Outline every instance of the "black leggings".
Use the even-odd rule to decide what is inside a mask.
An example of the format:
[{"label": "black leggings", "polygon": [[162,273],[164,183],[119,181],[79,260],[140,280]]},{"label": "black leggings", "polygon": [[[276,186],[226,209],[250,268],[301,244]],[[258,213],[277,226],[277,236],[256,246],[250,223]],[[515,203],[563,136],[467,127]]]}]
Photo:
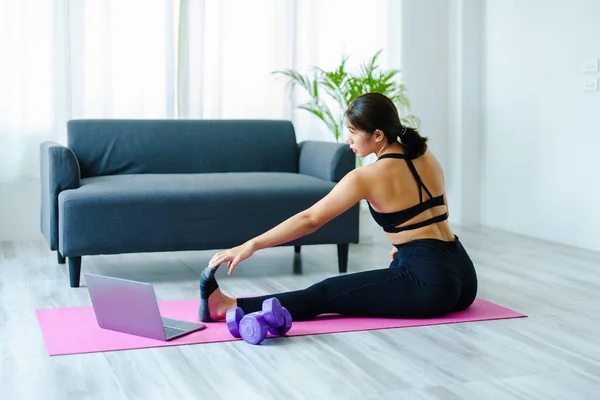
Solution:
[{"label": "black leggings", "polygon": [[435,239],[421,239],[397,246],[398,253],[388,268],[335,276],[312,285],[305,289],[248,298],[238,298],[237,304],[247,313],[261,310],[263,300],[273,297],[278,298],[282,305],[288,309],[294,321],[310,320],[321,314],[330,313],[359,317],[404,318],[429,318],[441,316],[449,312],[464,310],[472,304],[477,294],[477,276],[472,261],[457,237],[455,241],[448,242]]}]

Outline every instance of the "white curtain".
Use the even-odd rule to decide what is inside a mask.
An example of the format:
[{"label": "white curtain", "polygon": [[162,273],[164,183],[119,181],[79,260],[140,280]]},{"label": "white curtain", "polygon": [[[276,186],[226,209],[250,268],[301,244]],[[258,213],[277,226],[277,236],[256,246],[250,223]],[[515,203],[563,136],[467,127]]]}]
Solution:
[{"label": "white curtain", "polygon": [[344,54],[348,56],[351,67],[370,58],[377,50],[384,49],[379,64],[385,68],[400,68],[400,0],[29,0],[0,0],[0,180],[39,177],[39,143],[46,139],[66,144],[66,121],[76,118],[283,118],[294,121],[298,139],[334,140],[320,121],[308,113],[293,106],[303,99],[300,92],[292,100],[283,80],[275,77],[272,71],[292,68],[304,73],[316,65],[326,69],[336,67]]}]

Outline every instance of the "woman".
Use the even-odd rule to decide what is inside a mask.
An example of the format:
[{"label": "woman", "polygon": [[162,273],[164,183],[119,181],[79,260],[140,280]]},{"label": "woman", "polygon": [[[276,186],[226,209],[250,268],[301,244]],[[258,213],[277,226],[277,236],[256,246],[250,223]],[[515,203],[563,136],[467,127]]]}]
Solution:
[{"label": "woman", "polygon": [[[241,307],[245,313],[261,310],[263,300],[275,296],[289,311],[294,321],[308,320],[326,312],[358,317],[409,318],[430,318],[465,309],[473,303],[477,292],[477,277],[472,261],[456,235],[452,233],[447,220],[448,212],[442,167],[427,147],[427,140],[415,130],[401,124],[396,108],[388,98],[380,94],[370,93],[357,98],[344,114],[349,133],[346,141],[359,158],[375,153],[378,159],[375,163],[355,169],[349,173],[321,200],[308,209],[297,214],[265,233],[241,245],[214,255],[201,275],[200,287],[201,303],[199,312],[201,321],[210,322],[223,319],[230,308]],[[219,288],[214,276],[218,266],[228,262],[228,274],[232,273],[238,264],[260,249],[268,248],[313,233],[329,221],[350,208],[363,199],[367,200],[373,218],[382,227],[393,246],[391,264],[386,268],[341,275],[326,279],[305,289],[256,297],[238,299],[224,295]]]}]

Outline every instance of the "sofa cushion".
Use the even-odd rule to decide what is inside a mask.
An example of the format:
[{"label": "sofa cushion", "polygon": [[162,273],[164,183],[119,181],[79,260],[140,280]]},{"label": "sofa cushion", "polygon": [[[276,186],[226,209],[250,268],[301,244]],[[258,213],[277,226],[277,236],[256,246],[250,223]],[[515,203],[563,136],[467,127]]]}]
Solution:
[{"label": "sofa cushion", "polygon": [[242,172],[298,172],[298,149],[294,128],[290,121],[276,120],[123,120],[117,119],[95,120],[70,120],[67,125],[68,147],[74,151],[80,166],[82,178],[120,174],[189,173]]},{"label": "sofa cushion", "polygon": [[[60,247],[64,254],[79,255],[92,254],[220,248],[239,244],[269,229],[293,215],[311,206],[335,187],[333,182],[300,174],[286,173],[249,173],[181,174],[149,174],[108,176],[82,179],[80,188],[62,191],[59,196],[59,217]],[[354,234],[353,224],[348,221],[348,226]],[[335,226],[330,229],[344,229],[343,225]]]}]

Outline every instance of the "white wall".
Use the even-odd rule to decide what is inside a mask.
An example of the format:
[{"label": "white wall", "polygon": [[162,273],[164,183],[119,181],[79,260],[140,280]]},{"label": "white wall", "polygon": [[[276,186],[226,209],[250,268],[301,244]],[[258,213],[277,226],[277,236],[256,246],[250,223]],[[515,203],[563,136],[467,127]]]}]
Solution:
[{"label": "white wall", "polygon": [[422,119],[421,133],[430,138],[429,143],[430,147],[444,166],[448,164],[448,132],[449,117],[448,98],[449,94],[448,47],[448,18],[449,6],[447,0],[402,0],[402,76],[407,88],[407,95],[411,103],[411,113]]},{"label": "white wall", "polygon": [[430,147],[444,168],[448,202],[450,209],[450,222],[463,225],[478,225],[481,221],[480,149],[481,143],[481,103],[480,92],[482,45],[481,41],[482,23],[482,8],[480,0],[402,0],[402,69],[413,111],[422,121],[421,133],[429,138]]},{"label": "white wall", "polygon": [[600,212],[595,211],[594,202],[600,191],[594,179],[600,166],[596,153],[600,147],[600,92],[583,92],[585,77],[600,77],[600,73],[588,75],[582,72],[584,62],[600,58],[600,25],[593,17],[600,15],[600,2],[592,0],[484,0],[403,0],[402,60],[403,70],[414,113],[423,120],[422,132],[431,138],[431,147],[444,166],[452,224],[482,225],[593,250],[600,251]]},{"label": "white wall", "polygon": [[448,42],[449,52],[448,66],[449,72],[449,96],[448,100],[449,112],[448,139],[449,163],[445,174],[448,200],[453,218],[449,220],[465,225],[481,225],[481,150],[483,133],[482,129],[481,96],[483,43],[481,35],[483,28],[482,14],[483,4],[480,0],[454,0],[450,2]]},{"label": "white wall", "polygon": [[40,187],[39,180],[31,179],[32,180],[12,181],[0,181],[0,241],[9,240],[29,240],[42,238],[40,227]]},{"label": "white wall", "polygon": [[482,222],[486,225],[584,248],[600,251],[600,212],[596,206],[600,193],[597,176],[600,169],[600,92],[584,92],[583,83],[586,76],[599,77],[599,73],[589,75],[582,72],[583,64],[589,59],[600,59],[600,2],[595,0],[487,0],[485,6],[485,40],[483,101],[485,113],[484,126],[485,137],[482,182]]}]

